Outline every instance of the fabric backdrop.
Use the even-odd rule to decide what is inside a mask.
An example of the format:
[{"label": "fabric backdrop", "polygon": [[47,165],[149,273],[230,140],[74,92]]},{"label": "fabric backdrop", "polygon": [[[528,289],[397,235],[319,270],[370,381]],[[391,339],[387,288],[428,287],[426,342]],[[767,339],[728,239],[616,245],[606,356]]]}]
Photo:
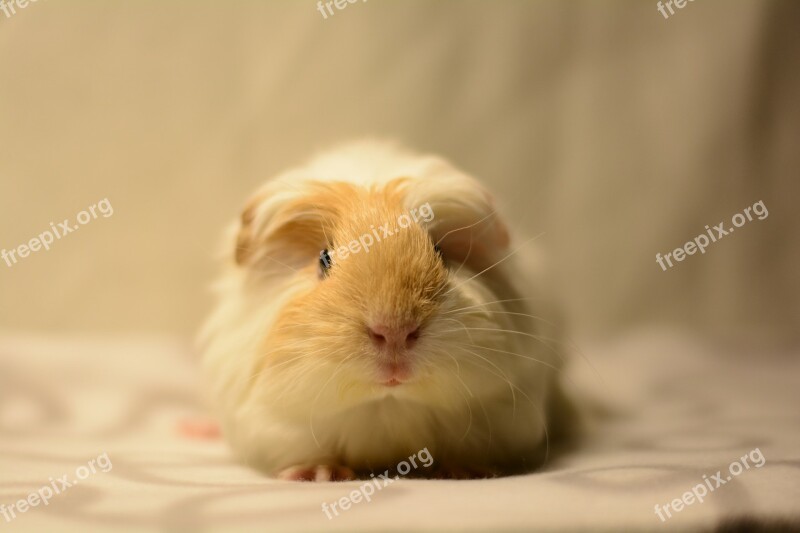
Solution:
[{"label": "fabric backdrop", "polygon": [[[268,177],[325,147],[348,139],[373,136],[393,138],[420,150],[441,153],[487,182],[507,215],[524,234],[545,233],[539,242],[551,250],[566,308],[579,334],[614,334],[639,322],[666,321],[714,335],[780,343],[796,340],[800,301],[798,221],[800,114],[800,2],[707,0],[690,3],[665,20],[654,1],[359,1],[325,19],[312,1],[32,2],[8,18],[0,11],[0,248],[11,249],[107,197],[114,211],[10,267],[0,261],[0,328],[13,331],[146,331],[191,335],[210,306],[208,286],[223,225],[236,216],[248,193]],[[654,260],[761,199],[770,213],[664,273]]]}]

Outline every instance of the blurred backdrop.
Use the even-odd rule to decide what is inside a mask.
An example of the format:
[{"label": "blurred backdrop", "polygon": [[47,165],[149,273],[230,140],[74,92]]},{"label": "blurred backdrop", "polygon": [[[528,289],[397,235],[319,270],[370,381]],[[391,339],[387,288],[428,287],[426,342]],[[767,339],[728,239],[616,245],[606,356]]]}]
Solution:
[{"label": "blurred backdrop", "polygon": [[[666,322],[716,337],[785,343],[798,340],[800,310],[799,177],[800,155],[800,2],[708,0],[692,2],[665,19],[654,1],[358,1],[324,18],[313,0],[112,2],[32,2],[9,17],[0,10],[0,248],[12,249],[107,197],[114,210],[11,266],[0,261],[0,329],[13,332],[193,334],[210,306],[209,284],[218,267],[214,260],[224,225],[235,217],[250,191],[267,178],[323,148],[350,138],[390,137],[419,150],[440,153],[485,182],[495,192],[509,219],[525,234],[545,233],[539,242],[551,252],[564,304],[577,336],[610,336],[640,323]],[[761,199],[770,213],[664,272],[654,260]]]}]

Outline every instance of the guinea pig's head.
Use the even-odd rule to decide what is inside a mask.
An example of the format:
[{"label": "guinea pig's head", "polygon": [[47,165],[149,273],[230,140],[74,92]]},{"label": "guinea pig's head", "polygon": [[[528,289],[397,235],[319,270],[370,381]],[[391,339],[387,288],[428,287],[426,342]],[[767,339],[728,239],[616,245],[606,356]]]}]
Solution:
[{"label": "guinea pig's head", "polygon": [[242,215],[236,243],[236,267],[244,273],[246,298],[251,309],[265,306],[273,309],[258,331],[258,357],[248,377],[251,391],[268,400],[280,401],[287,410],[314,402],[316,411],[334,410],[391,397],[446,407],[463,401],[466,396],[489,388],[508,388],[509,363],[497,362],[516,350],[509,343],[508,316],[494,312],[491,304],[515,295],[497,264],[508,252],[508,235],[485,190],[475,180],[460,176],[438,181],[401,177],[366,186],[343,181],[281,180],[271,182],[254,197]]}]

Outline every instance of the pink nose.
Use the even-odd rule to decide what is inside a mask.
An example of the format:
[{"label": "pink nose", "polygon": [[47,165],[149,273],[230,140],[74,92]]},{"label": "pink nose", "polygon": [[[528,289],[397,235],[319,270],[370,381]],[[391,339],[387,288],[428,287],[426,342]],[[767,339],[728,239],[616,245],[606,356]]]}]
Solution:
[{"label": "pink nose", "polygon": [[381,323],[368,326],[368,334],[371,340],[376,347],[393,349],[410,348],[415,343],[419,336],[419,327],[415,324],[411,324],[403,326],[388,326]]}]

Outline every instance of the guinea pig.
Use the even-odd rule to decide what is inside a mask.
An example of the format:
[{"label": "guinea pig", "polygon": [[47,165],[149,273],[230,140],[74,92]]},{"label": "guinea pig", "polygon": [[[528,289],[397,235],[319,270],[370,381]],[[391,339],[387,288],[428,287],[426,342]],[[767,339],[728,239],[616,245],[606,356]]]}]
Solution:
[{"label": "guinea pig", "polygon": [[218,302],[202,333],[204,369],[223,433],[240,460],[269,474],[287,480],[343,480],[386,470],[424,449],[433,459],[414,473],[424,477],[478,477],[527,471],[541,465],[547,452],[550,405],[561,364],[560,334],[535,242],[515,242],[490,193],[479,182],[441,158],[410,153],[388,142],[366,141],[340,146],[268,181],[249,200],[225,243],[226,268],[216,287]]}]

